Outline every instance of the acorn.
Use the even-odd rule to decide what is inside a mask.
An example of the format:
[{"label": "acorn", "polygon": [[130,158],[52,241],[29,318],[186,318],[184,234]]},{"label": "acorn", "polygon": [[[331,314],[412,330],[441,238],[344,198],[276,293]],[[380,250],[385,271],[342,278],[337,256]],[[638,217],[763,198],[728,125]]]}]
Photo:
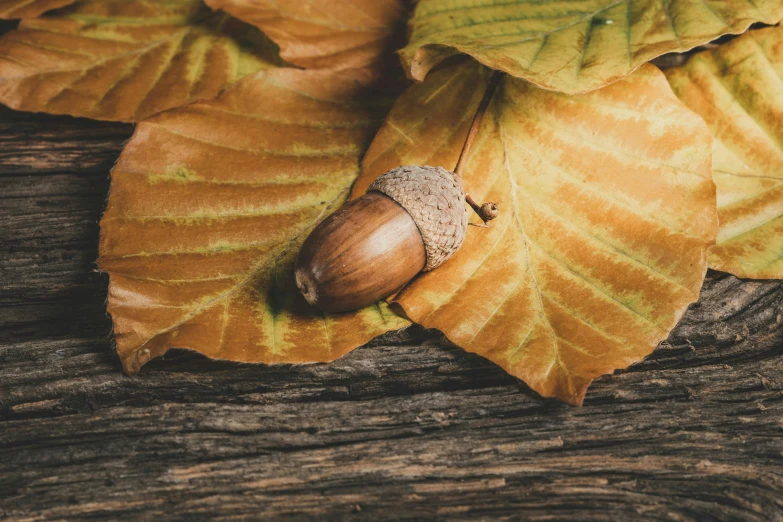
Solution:
[{"label": "acorn", "polygon": [[295,278],[298,288],[309,303],[327,312],[345,312],[368,306],[395,293],[419,273],[435,269],[455,254],[465,239],[468,223],[467,204],[477,213],[483,223],[476,226],[488,227],[487,222],[499,215],[496,203],[477,204],[465,191],[461,179],[468,160],[471,144],[477,133],[483,116],[504,73],[496,70],[489,80],[483,97],[477,108],[453,173],[441,167],[423,166],[403,166],[388,171],[373,182],[364,195],[346,204],[319,224],[304,241],[295,265]]},{"label": "acorn", "polygon": [[394,293],[422,271],[430,271],[442,264],[457,252],[465,239],[468,223],[465,192],[460,177],[442,167],[420,166],[402,166],[386,172],[371,184],[364,195],[346,204],[319,224],[306,239],[299,254],[295,269],[296,284],[309,304],[328,312],[344,312],[367,306]]}]

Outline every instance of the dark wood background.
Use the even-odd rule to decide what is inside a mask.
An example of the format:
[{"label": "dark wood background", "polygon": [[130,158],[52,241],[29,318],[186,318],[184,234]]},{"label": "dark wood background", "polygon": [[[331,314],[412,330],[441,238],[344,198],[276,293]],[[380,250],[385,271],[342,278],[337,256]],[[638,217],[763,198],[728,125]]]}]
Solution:
[{"label": "dark wood background", "polygon": [[754,282],[710,272],[700,298],[669,338],[644,363],[594,382],[582,409],[542,399],[493,364],[450,345],[439,334],[414,327],[378,339],[330,365],[268,367],[213,362],[183,351],[149,364],[134,378],[125,377],[112,347],[110,321],[105,312],[107,277],[96,272],[98,224],[109,186],[109,170],[132,131],[132,126],[0,110],[0,520],[164,519],[384,519],[675,520],[783,520],[783,282]]}]

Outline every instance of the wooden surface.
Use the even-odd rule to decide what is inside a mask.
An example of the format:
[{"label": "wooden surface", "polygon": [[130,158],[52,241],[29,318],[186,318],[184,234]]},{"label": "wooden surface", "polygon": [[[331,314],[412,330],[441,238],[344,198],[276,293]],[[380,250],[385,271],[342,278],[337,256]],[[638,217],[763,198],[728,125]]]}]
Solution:
[{"label": "wooden surface", "polygon": [[125,377],[112,347],[110,321],[105,314],[106,277],[95,272],[99,220],[108,190],[108,171],[132,130],[131,126],[0,111],[0,520],[190,519],[462,520],[467,519],[588,520],[783,520],[783,283],[745,282],[720,274],[710,273],[701,298],[669,338],[648,360],[620,374],[596,380],[582,409],[540,398],[492,364],[446,343],[438,334],[415,328],[381,338],[330,365],[264,367],[212,362],[182,351],[148,365],[134,378]]}]

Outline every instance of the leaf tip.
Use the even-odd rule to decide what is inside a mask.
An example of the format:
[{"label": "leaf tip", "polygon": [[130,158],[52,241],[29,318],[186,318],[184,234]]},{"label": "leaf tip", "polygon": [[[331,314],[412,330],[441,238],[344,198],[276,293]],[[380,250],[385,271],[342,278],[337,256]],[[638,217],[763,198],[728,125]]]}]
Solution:
[{"label": "leaf tip", "polygon": [[152,359],[160,356],[164,354],[153,354],[149,348],[137,348],[131,352],[126,356],[121,356],[123,371],[127,376],[132,377],[136,375],[142,367]]}]

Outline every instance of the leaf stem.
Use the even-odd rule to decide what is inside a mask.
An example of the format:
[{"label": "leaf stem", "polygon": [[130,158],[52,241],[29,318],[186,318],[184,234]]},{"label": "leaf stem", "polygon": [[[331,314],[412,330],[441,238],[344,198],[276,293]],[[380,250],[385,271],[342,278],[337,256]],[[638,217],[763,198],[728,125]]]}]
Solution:
[{"label": "leaf stem", "polygon": [[[459,157],[454,172],[458,177],[462,176],[473,141],[479,129],[484,116],[495,93],[497,87],[503,75],[503,71],[495,70],[490,78],[483,97],[477,109],[475,114]],[[482,206],[475,202],[469,194],[466,194],[466,201],[482,220],[484,224],[479,226],[488,227],[487,222],[495,218],[499,212],[496,203],[484,203]]]},{"label": "leaf stem", "polygon": [[454,173],[461,177],[474,139],[477,133],[481,123],[499,82],[503,75],[503,71],[494,71],[488,83],[483,97],[476,111],[458,160]]}]

